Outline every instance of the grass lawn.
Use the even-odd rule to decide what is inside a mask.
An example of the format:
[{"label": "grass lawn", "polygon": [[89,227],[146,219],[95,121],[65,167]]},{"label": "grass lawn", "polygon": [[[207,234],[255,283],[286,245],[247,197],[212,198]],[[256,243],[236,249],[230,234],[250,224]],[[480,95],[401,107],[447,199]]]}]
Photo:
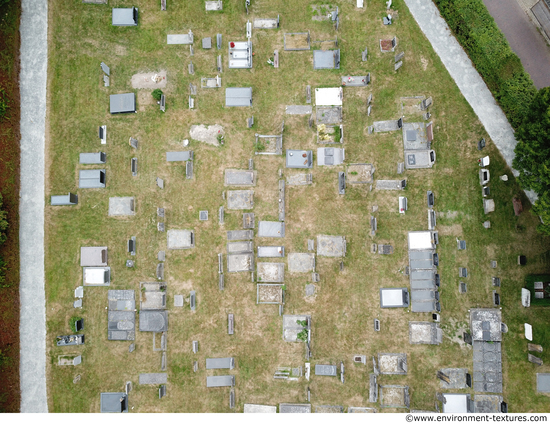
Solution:
[{"label": "grass lawn", "polygon": [[[527,362],[523,322],[534,325],[535,342],[549,348],[543,333],[550,309],[521,308],[520,293],[525,274],[547,272],[549,241],[535,232],[537,218],[526,212],[515,218],[511,201],[518,194],[528,204],[492,142],[482,153],[491,155],[491,192],[496,204],[489,231],[485,229],[475,143],[486,133],[401,0],[393,2],[398,16],[389,28],[382,25],[386,2],[378,0],[358,11],[354,1],[339,2],[341,69],[313,71],[312,51],[283,52],[283,33],[310,31],[312,41],[334,39],[336,34],[329,21],[314,21],[314,2],[254,1],[248,17],[241,2],[224,2],[224,11],[206,13],[203,0],[168,1],[168,10],[161,13],[158,0],[110,1],[108,5],[87,5],[75,0],[50,3],[48,195],[78,191],[78,207],[47,208],[46,252],[49,408],[56,412],[99,412],[99,392],[122,391],[126,380],[135,383],[129,401],[133,412],[229,412],[229,389],[206,389],[205,376],[224,373],[204,370],[206,357],[234,356],[236,360],[236,410],[242,412],[244,403],[304,402],[309,386],[312,405],[379,406],[367,402],[371,357],[379,352],[407,352],[410,372],[405,376],[380,376],[379,384],[409,385],[412,409],[434,410],[434,393],[440,389],[435,370],[445,367],[472,368],[472,349],[459,341],[462,329],[468,326],[469,307],[492,307],[492,275],[500,275],[503,316],[511,331],[503,337],[504,395],[511,412],[548,410],[546,397],[535,394],[535,372],[545,371]],[[287,252],[307,252],[307,240],[319,234],[344,235],[349,243],[343,273],[338,258],[315,258],[320,279],[315,298],[304,297],[311,275],[285,272],[286,314],[311,314],[313,364],[346,363],[346,383],[325,376],[292,382],[272,379],[277,366],[304,366],[304,345],[282,341],[282,320],[275,305],[256,305],[256,287],[248,273],[225,275],[225,291],[218,291],[217,254],[226,252],[226,230],[242,229],[242,211],[226,211],[225,225],[218,225],[217,210],[223,204],[225,168],[247,169],[251,157],[259,174],[253,195],[256,220],[275,220],[278,215],[278,180],[301,172],[284,168],[283,156],[254,156],[254,134],[277,134],[284,119],[284,149],[316,149],[316,131],[308,126],[308,116],[284,116],[285,105],[305,104],[306,88],[340,86],[340,75],[362,75],[370,71],[373,82],[366,88],[345,88],[343,110],[346,163],[373,163],[376,179],[397,179],[397,162],[404,161],[401,132],[367,135],[367,128],[374,121],[401,117],[410,122],[421,118],[402,97],[431,96],[436,163],[433,169],[405,171],[408,184],[405,192],[370,191],[368,185],[348,186],[345,196],[338,196],[337,179],[342,167],[313,167],[313,185],[286,188],[286,237],[281,240],[254,238],[255,246],[283,243]],[[73,289],[81,283],[80,246],[108,246],[112,278],[111,289],[133,289],[139,297],[139,282],[154,281],[158,250],[166,250],[166,233],[156,232],[156,207],[166,208],[166,229],[195,229],[195,249],[167,252],[165,270],[169,316],[167,363],[167,396],[159,402],[157,386],[138,386],[139,373],[160,372],[161,354],[153,351],[152,334],[136,332],[136,352],[128,353],[129,342],[107,341],[107,288],[85,288],[83,311],[72,310]],[[434,191],[438,219],[443,342],[440,346],[409,345],[408,321],[432,320],[428,314],[413,314],[404,309],[379,309],[379,287],[407,287],[407,231],[427,229],[426,189]],[[189,148],[195,152],[193,180],[186,180],[183,164],[165,162],[165,151],[182,150],[192,124],[221,124],[225,132],[225,144],[217,148],[191,139]],[[228,70],[227,42],[245,40],[246,19],[273,17],[281,16],[280,30],[253,30],[254,67],[250,70]],[[79,152],[106,151],[107,188],[95,190],[78,190]],[[133,90],[130,81],[134,73],[167,71],[166,112],[161,113],[149,90]],[[77,315],[85,317],[86,344],[76,349],[55,347],[56,335],[70,334],[68,320]],[[138,113],[118,116],[108,114],[108,94],[136,92]],[[224,108],[225,87],[253,87],[253,108]],[[135,196],[137,214],[129,218],[107,217],[109,196]],[[111,27],[111,7],[139,7],[139,27]],[[405,51],[404,66],[395,74],[393,53],[380,53],[379,38],[399,38],[396,52]],[[216,76],[216,55],[223,55],[222,89],[200,89],[200,78]],[[188,46],[166,44],[166,34],[186,33],[193,29],[195,53],[191,58]],[[174,307],[173,295],[197,291],[197,311]],[[78,368],[56,366],[58,355],[82,352],[83,362]],[[137,236],[136,267],[126,269],[126,239]],[[223,32],[223,49],[202,50],[200,40]],[[387,256],[369,253],[372,242],[393,244],[394,254]],[[468,293],[458,293],[458,266],[468,267]],[[111,67],[111,87],[103,88],[100,61]],[[377,204],[378,232],[375,238],[370,236],[369,216]],[[187,105],[189,82],[199,86],[193,111]],[[404,216],[398,213],[398,195],[407,195],[410,208]],[[100,145],[96,128],[105,123],[108,128],[107,146]],[[235,335],[227,336],[227,313],[235,315]],[[278,48],[281,66],[276,70],[266,62]],[[352,363],[353,354],[368,355],[367,366]],[[131,177],[130,158],[138,157],[138,177]],[[515,264],[518,253],[528,256],[528,265],[520,268]],[[456,250],[456,237],[467,240],[467,251]],[[366,99],[373,93],[372,115],[367,118]],[[140,141],[137,152],[128,145],[130,135]],[[209,210],[209,221],[198,221],[199,210]],[[382,331],[374,332],[372,319],[380,318]],[[155,177],[164,178],[164,191],[155,186]],[[192,354],[192,340],[199,340],[200,352]],[[361,62],[361,50],[369,49],[368,62]],[[254,114],[254,128],[246,128],[246,119]],[[190,59],[195,67],[195,75],[187,75]],[[505,173],[512,178],[506,183],[497,178]],[[497,270],[490,269],[491,259],[499,261]],[[197,373],[192,372],[195,359],[200,365]]]}]

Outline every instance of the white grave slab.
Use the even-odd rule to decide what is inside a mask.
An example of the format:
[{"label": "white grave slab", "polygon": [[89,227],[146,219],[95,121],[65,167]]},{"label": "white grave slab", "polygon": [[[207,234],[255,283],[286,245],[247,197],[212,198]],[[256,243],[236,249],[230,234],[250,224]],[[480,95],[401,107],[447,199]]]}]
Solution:
[{"label": "white grave slab", "polygon": [[530,324],[526,323],[525,324],[525,338],[530,341],[532,341],[532,327]]}]

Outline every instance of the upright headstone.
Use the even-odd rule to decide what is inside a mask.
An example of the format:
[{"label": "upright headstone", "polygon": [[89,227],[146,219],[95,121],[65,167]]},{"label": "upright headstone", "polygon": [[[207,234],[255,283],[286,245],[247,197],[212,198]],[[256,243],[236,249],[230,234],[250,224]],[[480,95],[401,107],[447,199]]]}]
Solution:
[{"label": "upright headstone", "polygon": [[137,149],[138,147],[138,140],[131,137],[130,138],[129,140],[129,144],[132,148]]}]

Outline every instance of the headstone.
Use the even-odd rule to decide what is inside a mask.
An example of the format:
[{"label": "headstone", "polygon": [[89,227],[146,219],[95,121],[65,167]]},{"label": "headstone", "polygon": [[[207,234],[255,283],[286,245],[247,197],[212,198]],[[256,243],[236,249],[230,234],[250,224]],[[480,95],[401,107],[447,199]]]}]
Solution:
[{"label": "headstone", "polygon": [[463,282],[459,282],[459,289],[460,293],[466,293],[467,291],[467,284]]},{"label": "headstone", "polygon": [[483,223],[483,227],[487,229],[488,229],[492,226],[491,225],[490,221],[486,221]]},{"label": "headstone", "polygon": [[274,51],[274,58],[273,62],[274,68],[279,68],[279,53],[277,49],[275,50]]},{"label": "headstone", "polygon": [[314,282],[315,283],[320,281],[320,277],[318,273],[313,272],[312,275],[312,282]]},{"label": "headstone", "polygon": [[427,112],[424,114],[423,115],[424,120],[426,120],[426,121],[430,119],[431,117],[431,113]]},{"label": "headstone", "polygon": [[125,387],[125,393],[128,394],[130,393],[132,389],[132,385],[131,381],[127,381],[129,382],[126,382]]},{"label": "headstone", "polygon": [[368,126],[368,133],[369,135],[373,133],[374,131],[374,126]]},{"label": "headstone", "polygon": [[529,343],[528,344],[528,351],[535,351],[541,353],[543,352],[543,347],[540,345]]},{"label": "headstone", "polygon": [[380,320],[378,319],[374,319],[374,330],[378,332],[380,331]]},{"label": "headstone", "polygon": [[370,104],[367,108],[367,115],[370,116],[372,107]]},{"label": "headstone", "polygon": [[229,335],[233,335],[234,333],[234,315],[232,314],[228,314],[228,333]]},{"label": "headstone", "polygon": [[188,72],[191,76],[192,75],[195,73],[194,68],[194,66],[192,62],[190,62],[188,66]]},{"label": "headstone", "polygon": [[133,260],[126,260],[126,267],[129,268],[133,268],[135,264]]},{"label": "headstone", "polygon": [[193,364],[193,371],[196,373],[198,370],[198,361],[194,361]]},{"label": "headstone", "polygon": [[223,272],[223,256],[220,252],[218,255],[219,273],[220,274],[224,273]]},{"label": "headstone", "polygon": [[525,336],[525,337],[527,340],[532,341],[532,327],[530,324],[526,323],[524,324]]},{"label": "headstone", "polygon": [[174,306],[177,307],[183,307],[184,301],[183,295],[174,295]]},{"label": "headstone", "polygon": [[156,275],[158,280],[164,280],[164,263],[159,263],[158,265],[157,263]]},{"label": "headstone", "polygon": [[311,103],[311,87],[312,86],[308,85],[306,87],[306,103]]},{"label": "headstone", "polygon": [[103,61],[102,63],[101,61],[100,66],[102,70],[106,75],[110,75],[110,69]]},{"label": "headstone", "polygon": [[533,355],[528,353],[528,361],[535,364],[539,366],[542,366],[543,364],[543,360]]},{"label": "headstone", "polygon": [[224,290],[224,274],[219,274],[219,290],[222,291]]},{"label": "headstone", "polygon": [[166,384],[165,386],[164,384],[160,386],[159,391],[159,399],[162,399],[166,394]]},{"label": "headstone", "polygon": [[187,161],[186,164],[186,179],[192,179],[193,177],[193,162],[191,161]]},{"label": "headstone", "polygon": [[219,209],[219,222],[220,224],[224,224],[224,208],[222,205]]},{"label": "headstone", "polygon": [[189,89],[190,95],[196,95],[197,93],[197,86],[191,83],[189,85]]},{"label": "headstone", "polygon": [[401,118],[397,121],[397,125],[399,129],[401,129],[403,125],[403,118]]},{"label": "headstone", "polygon": [[189,46],[190,50],[190,56],[194,56],[194,49],[192,45]]},{"label": "headstone", "polygon": [[399,162],[397,165],[397,172],[398,174],[402,174],[404,171],[404,162]]},{"label": "headstone", "polygon": [[457,240],[457,246],[458,250],[466,250],[466,241],[462,240]]},{"label": "headstone", "polygon": [[486,146],[486,142],[484,138],[482,138],[478,143],[478,150],[480,150],[480,151]]},{"label": "headstone", "polygon": [[129,144],[132,148],[137,149],[138,147],[138,140],[131,137],[129,139]]},{"label": "headstone", "polygon": [[136,159],[135,157],[131,159],[131,168],[132,176],[137,176],[137,157]]},{"label": "headstone", "polygon": [[164,218],[165,216],[165,209],[163,208],[158,207],[157,210],[157,216],[161,218]]},{"label": "headstone", "polygon": [[220,50],[222,46],[222,34],[217,34],[217,38],[216,36],[217,42],[217,49]]},{"label": "headstone", "polygon": [[519,255],[518,258],[518,265],[524,266],[525,264],[526,266],[527,261],[526,256],[522,255]]},{"label": "headstone", "polygon": [[136,237],[132,235],[131,239],[129,239],[127,243],[127,247],[128,253],[129,253],[134,256],[136,253]]},{"label": "headstone", "polygon": [[166,371],[166,352],[164,352],[162,353],[161,362],[161,371]]},{"label": "headstone", "polygon": [[73,307],[76,308],[82,308],[83,300],[81,299],[77,299],[77,300],[73,302]]},{"label": "headstone", "polygon": [[247,118],[247,126],[248,128],[252,128],[252,127],[254,123],[254,118],[253,116],[249,118]]},{"label": "headstone", "polygon": [[199,344],[198,341],[193,341],[192,344],[192,349],[194,354],[198,353]]},{"label": "headstone", "polygon": [[467,278],[468,274],[467,272],[467,268],[461,267],[459,267],[459,277],[463,278]]},{"label": "headstone", "polygon": [[362,50],[362,61],[365,62],[367,61],[368,55],[368,50],[367,46],[363,52]]},{"label": "headstone", "polygon": [[396,55],[395,54],[394,61],[396,63],[402,60],[404,56],[405,53],[403,52],[401,52]]},{"label": "headstone", "polygon": [[194,290],[190,292],[190,307],[192,311],[195,311],[196,309],[196,294]]},{"label": "headstone", "polygon": [[161,0],[161,11],[166,11],[166,0]]},{"label": "headstone", "polygon": [[129,350],[129,353],[131,353],[135,351],[135,344],[133,343],[131,344],[130,344],[129,348],[128,352]]},{"label": "headstone", "polygon": [[109,76],[105,75],[103,77],[104,85],[105,87],[109,87],[110,85],[110,80]]},{"label": "headstone", "polygon": [[500,295],[495,291],[493,291],[493,302],[495,306],[499,306],[500,304]]},{"label": "headstone", "polygon": [[492,280],[493,286],[498,287],[500,287],[501,283],[500,278],[498,277],[492,277]]},{"label": "headstone", "polygon": [[199,214],[199,220],[202,221],[207,221],[208,219],[208,211],[200,211]]},{"label": "headstone", "polygon": [[249,160],[249,171],[253,171],[254,169],[254,162],[252,158],[250,159]]},{"label": "headstone", "polygon": [[441,371],[438,370],[437,373],[437,378],[438,378],[448,384],[451,384],[451,380],[450,380],[449,376],[448,376]]},{"label": "headstone", "polygon": [[472,345],[472,337],[470,333],[463,332],[463,339],[466,344],[468,344]]},{"label": "headstone", "polygon": [[234,388],[231,388],[229,400],[229,405],[230,409],[234,409],[235,405],[235,393]]},{"label": "headstone", "polygon": [[163,179],[157,177],[156,179],[156,183],[159,188],[163,189],[164,187],[164,183]]},{"label": "headstone", "polygon": [[308,251],[313,251],[315,249],[314,244],[315,244],[315,240],[313,239],[308,239],[307,244],[308,242]]},{"label": "headstone", "polygon": [[394,67],[394,71],[396,71],[403,65],[403,61],[398,61],[400,62],[395,63]]}]

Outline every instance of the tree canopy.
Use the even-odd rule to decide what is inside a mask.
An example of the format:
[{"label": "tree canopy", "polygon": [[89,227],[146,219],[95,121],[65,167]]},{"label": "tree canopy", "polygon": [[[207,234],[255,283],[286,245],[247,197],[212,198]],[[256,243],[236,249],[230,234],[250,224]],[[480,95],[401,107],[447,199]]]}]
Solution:
[{"label": "tree canopy", "polygon": [[534,98],[522,123],[515,134],[518,141],[515,151],[516,156],[513,162],[514,168],[519,171],[519,183],[524,190],[532,190],[538,194],[539,198],[534,205],[532,211],[541,218],[543,222],[539,229],[541,233],[550,235],[550,86],[540,90]]}]

